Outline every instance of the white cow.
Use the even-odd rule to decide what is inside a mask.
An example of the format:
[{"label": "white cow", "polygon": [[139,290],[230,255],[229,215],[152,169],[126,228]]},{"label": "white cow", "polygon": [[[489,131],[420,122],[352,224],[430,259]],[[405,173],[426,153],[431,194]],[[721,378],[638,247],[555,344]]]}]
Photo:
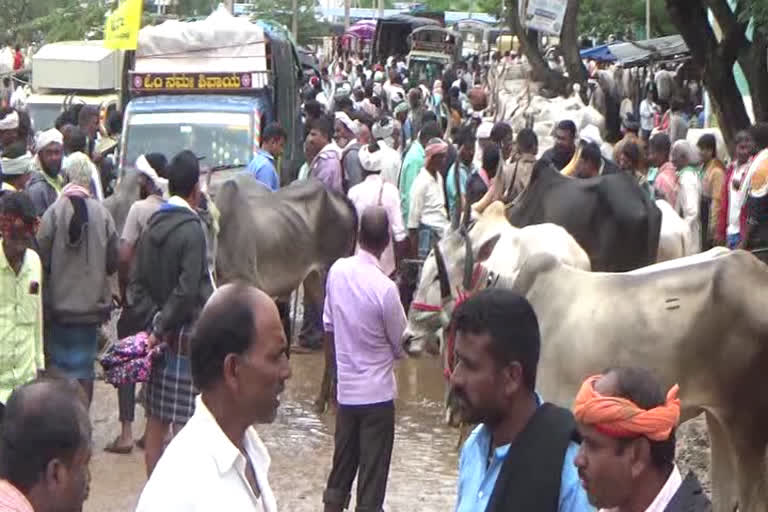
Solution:
[{"label": "white cow", "polygon": [[690,232],[687,224],[667,201],[663,200],[657,200],[656,204],[662,213],[662,219],[660,233],[657,262],[663,262],[692,255],[697,252],[690,239]]},{"label": "white cow", "polygon": [[765,385],[768,356],[768,267],[748,252],[716,248],[701,254],[666,262],[627,273],[591,273],[565,265],[550,255],[540,254],[530,257],[515,279],[498,277],[493,285],[514,289],[530,301],[539,319],[542,343],[536,389],[550,402],[569,407],[584,377],[614,366],[640,366],[654,371],[665,387],[680,384],[683,422],[705,412],[711,441],[713,502],[715,512],[764,512],[768,510],[768,474],[765,457],[768,440],[768,396],[761,392]]},{"label": "white cow", "polygon": [[[587,271],[592,267],[586,253],[566,230],[554,224],[543,224],[527,226],[521,229],[510,225],[505,216],[504,206],[500,201],[489,206],[473,225],[465,224],[466,236],[462,235],[462,228],[455,226],[438,244],[439,251],[451,265],[447,270],[453,289],[465,279],[469,279],[480,262],[487,271],[515,277],[526,261],[536,254],[543,253],[550,254],[559,261]],[[424,261],[418,286],[408,316],[409,321],[403,338],[406,349],[416,356],[425,350],[434,354],[439,351],[439,334],[443,326],[442,309],[452,310],[453,302],[445,304],[441,297],[440,284],[437,279],[438,273],[438,263],[434,251]],[[472,249],[470,264],[467,265],[467,245]]]}]

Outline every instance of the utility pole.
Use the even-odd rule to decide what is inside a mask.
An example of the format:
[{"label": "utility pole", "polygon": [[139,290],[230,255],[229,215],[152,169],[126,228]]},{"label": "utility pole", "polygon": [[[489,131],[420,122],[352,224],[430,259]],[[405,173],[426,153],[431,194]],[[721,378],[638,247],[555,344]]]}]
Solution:
[{"label": "utility pole", "polygon": [[232,14],[234,14],[234,0],[224,0],[224,4],[227,10]]},{"label": "utility pole", "polygon": [[646,0],[646,39],[651,39],[651,0]]},{"label": "utility pole", "polygon": [[350,26],[350,0],[344,0],[344,26],[347,30]]},{"label": "utility pole", "polygon": [[292,33],[294,41],[296,41],[298,36],[298,0],[292,0]]},{"label": "utility pole", "polygon": [[384,15],[384,0],[378,0],[378,17],[379,19],[383,19]]}]

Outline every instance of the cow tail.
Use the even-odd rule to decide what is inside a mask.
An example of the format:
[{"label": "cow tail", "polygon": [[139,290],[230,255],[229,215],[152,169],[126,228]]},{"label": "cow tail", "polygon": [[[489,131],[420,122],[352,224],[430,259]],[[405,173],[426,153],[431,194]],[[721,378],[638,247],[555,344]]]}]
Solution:
[{"label": "cow tail", "polygon": [[359,233],[359,216],[356,208],[354,204],[349,197],[345,195],[341,195],[342,199],[349,209],[351,214],[353,231],[352,239],[351,250],[346,256],[350,256],[354,255],[357,245]]}]

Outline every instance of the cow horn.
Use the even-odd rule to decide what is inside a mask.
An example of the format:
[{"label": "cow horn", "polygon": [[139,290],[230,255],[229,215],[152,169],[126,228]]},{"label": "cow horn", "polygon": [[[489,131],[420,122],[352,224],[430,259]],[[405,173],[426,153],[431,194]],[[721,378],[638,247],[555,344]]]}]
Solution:
[{"label": "cow horn", "polygon": [[464,208],[462,220],[462,224],[461,226],[464,231],[466,231],[469,225],[471,218],[471,205],[468,199],[465,203]]},{"label": "cow horn", "polygon": [[435,243],[433,248],[436,260],[438,276],[440,287],[441,297],[444,303],[451,299],[450,281],[448,277],[446,263],[438,243]]},{"label": "cow horn", "polygon": [[464,232],[462,234],[464,239],[466,251],[464,272],[463,287],[465,291],[469,291],[472,286],[472,276],[474,268],[474,258],[471,241],[468,233]]}]

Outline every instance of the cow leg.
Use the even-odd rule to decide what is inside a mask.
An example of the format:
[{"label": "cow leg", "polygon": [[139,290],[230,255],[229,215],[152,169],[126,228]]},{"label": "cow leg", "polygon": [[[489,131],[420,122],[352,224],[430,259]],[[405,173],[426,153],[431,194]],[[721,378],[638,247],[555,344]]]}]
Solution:
[{"label": "cow leg", "polygon": [[768,484],[766,480],[766,446],[768,446],[768,435],[763,427],[766,423],[751,415],[744,415],[739,418],[732,427],[734,452],[736,464],[736,475],[738,480],[739,512],[768,512]]},{"label": "cow leg", "polygon": [[708,411],[705,414],[710,442],[710,472],[712,496],[713,512],[734,512],[738,499],[736,483],[735,462],[729,436],[724,429],[722,421],[712,412]]},{"label": "cow leg", "polygon": [[[314,405],[317,413],[322,414],[327,410],[329,402],[334,407],[336,402],[336,376],[335,357],[333,352],[333,348],[324,343],[323,345],[324,357],[324,368],[319,393]],[[310,302],[322,313],[324,304],[325,278],[328,273],[313,272],[304,280],[304,290],[306,302]]]}]

